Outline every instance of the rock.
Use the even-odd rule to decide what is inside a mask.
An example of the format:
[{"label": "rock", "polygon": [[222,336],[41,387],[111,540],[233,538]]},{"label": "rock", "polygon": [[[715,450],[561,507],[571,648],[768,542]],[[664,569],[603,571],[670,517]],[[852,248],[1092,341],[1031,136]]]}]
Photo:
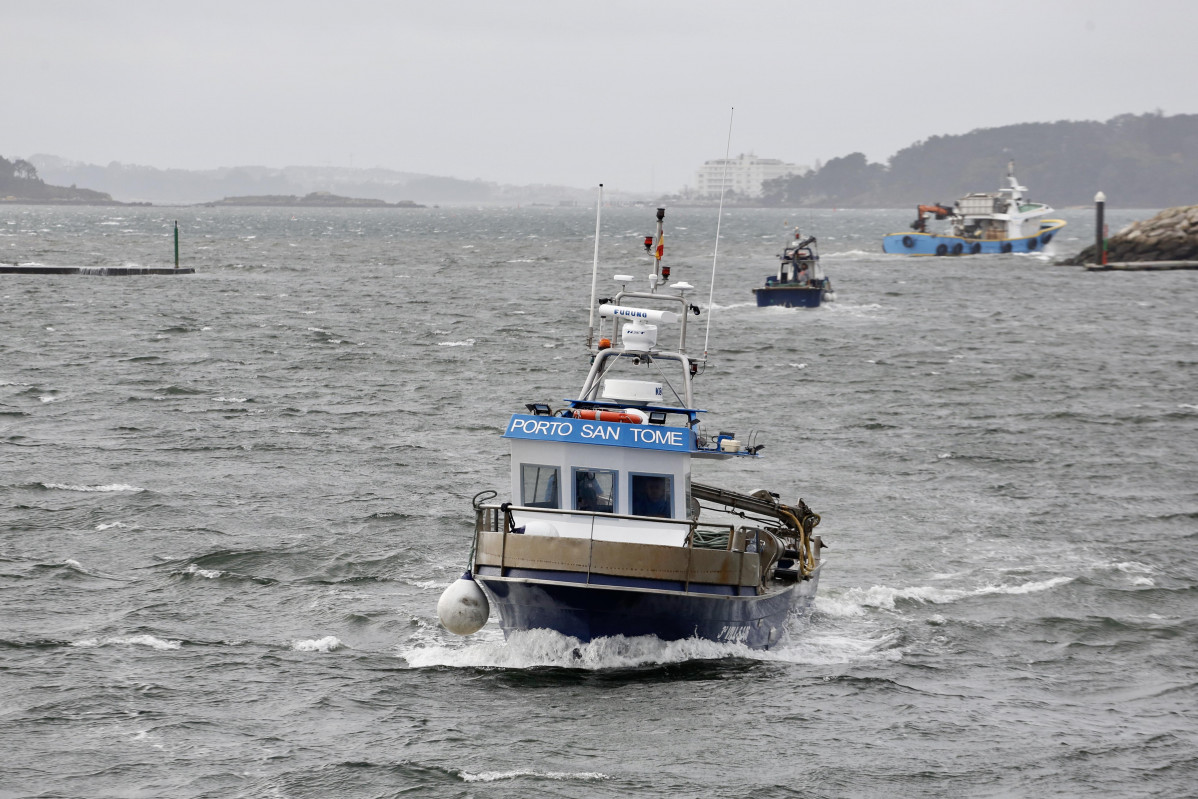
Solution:
[{"label": "rock", "polygon": [[[1107,261],[1171,261],[1198,258],[1198,204],[1165,209],[1149,220],[1136,220],[1116,233],[1107,240]],[[1094,263],[1095,248],[1092,244],[1075,256],[1058,262],[1062,264],[1082,265]]]}]

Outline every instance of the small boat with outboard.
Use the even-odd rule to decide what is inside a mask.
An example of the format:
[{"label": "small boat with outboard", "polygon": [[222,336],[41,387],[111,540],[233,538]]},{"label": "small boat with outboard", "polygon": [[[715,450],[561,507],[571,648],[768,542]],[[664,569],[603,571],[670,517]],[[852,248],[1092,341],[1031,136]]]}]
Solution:
[{"label": "small boat with outboard", "polygon": [[835,300],[835,295],[830,280],[821,268],[816,236],[803,237],[797,228],[792,240],[779,256],[779,266],[776,274],[767,276],[764,287],[753,289],[758,307],[774,306],[791,307],[818,307],[822,302]]},{"label": "small boat with outboard", "polygon": [[[504,434],[511,447],[510,499],[500,501],[494,489],[473,497],[475,519],[468,570],[440,596],[437,615],[449,631],[467,636],[485,626],[493,604],[504,635],[543,628],[585,642],[607,637],[654,636],[665,641],[695,638],[768,649],[786,638],[788,621],[810,610],[820,577],[822,540],[812,532],[821,519],[802,499],[787,504],[769,488],[747,492],[694,480],[693,464],[761,458],[757,436],[707,430],[692,387],[707,365],[707,353],[691,353],[686,320],[700,313],[687,282],[668,283],[669,268],[661,264],[664,209],[658,209],[654,272],[643,290],[628,288],[637,278],[617,274],[618,292],[597,301],[593,276],[587,344],[590,366],[577,397],[556,408],[536,400],[508,420]],[[664,342],[658,331],[673,327]]]},{"label": "small boat with outboard", "polygon": [[[912,232],[887,234],[883,240],[883,251],[893,254],[952,256],[978,254],[1023,253],[1041,251],[1066,224],[1063,220],[1046,218],[1054,210],[1046,204],[1031,202],[1026,195],[1027,189],[1014,177],[1014,162],[1008,163],[1007,186],[995,192],[969,194],[956,201],[951,207],[939,204],[917,206],[918,217],[911,225]],[[944,233],[929,233],[926,226],[929,218],[948,221],[948,231]]]}]

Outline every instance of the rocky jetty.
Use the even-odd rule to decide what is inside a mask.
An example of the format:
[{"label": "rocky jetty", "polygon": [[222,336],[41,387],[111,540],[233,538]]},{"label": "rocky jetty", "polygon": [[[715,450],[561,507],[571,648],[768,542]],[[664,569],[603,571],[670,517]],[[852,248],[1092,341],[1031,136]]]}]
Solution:
[{"label": "rocky jetty", "polygon": [[[1198,205],[1168,208],[1150,219],[1135,221],[1109,238],[1107,244],[1107,261],[1111,263],[1144,262],[1175,262],[1198,261]],[[1070,265],[1086,265],[1095,263],[1095,245],[1090,245],[1075,257],[1059,262]]]}]

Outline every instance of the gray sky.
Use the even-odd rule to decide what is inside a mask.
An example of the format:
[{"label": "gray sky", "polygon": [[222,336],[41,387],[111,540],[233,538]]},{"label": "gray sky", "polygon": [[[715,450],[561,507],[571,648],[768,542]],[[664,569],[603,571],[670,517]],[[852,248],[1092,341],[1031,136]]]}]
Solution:
[{"label": "gray sky", "polygon": [[371,166],[511,184],[551,183],[584,187],[603,182],[614,190],[667,192],[691,183],[702,161],[724,156],[732,108],[731,154],[747,152],[805,165],[858,151],[879,162],[919,139],[1023,122],[1108,119],[1121,113],[1198,113],[1198,0],[1010,0],[1006,2],[862,0],[734,0],[493,1],[313,0],[0,0],[0,154],[10,159],[46,153],[103,165],[113,161],[187,170],[240,165]]}]

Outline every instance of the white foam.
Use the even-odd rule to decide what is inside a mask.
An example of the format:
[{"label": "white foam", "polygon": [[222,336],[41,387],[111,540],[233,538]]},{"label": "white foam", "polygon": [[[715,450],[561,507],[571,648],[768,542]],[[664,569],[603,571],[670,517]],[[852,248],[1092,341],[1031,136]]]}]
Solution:
[{"label": "white foam", "polygon": [[468,339],[461,341],[438,342],[438,346],[449,346],[453,347],[462,346],[474,346],[475,342],[475,338],[468,338]]},{"label": "white foam", "polygon": [[198,567],[194,564],[189,564],[188,568],[184,572],[188,574],[193,574],[208,579],[217,579],[222,576],[223,572],[216,570],[205,569]]},{"label": "white foam", "polygon": [[803,665],[824,667],[875,662],[895,662],[901,660],[903,652],[896,645],[900,637],[898,633],[892,632],[876,638],[863,638],[843,633],[833,634],[806,635],[789,646],[769,652],[776,660]]},{"label": "white foam", "polygon": [[129,529],[133,526],[123,522],[106,523],[108,524],[102,523],[93,528],[97,531],[100,532],[115,528],[118,529]]},{"label": "white foam", "polygon": [[1152,566],[1135,561],[1113,563],[1114,569],[1128,576],[1129,584],[1136,587],[1154,587],[1156,583],[1152,576],[1157,571]]},{"label": "white foam", "polygon": [[563,781],[597,781],[609,779],[607,775],[597,772],[549,772],[526,770],[516,770],[500,772],[484,772],[476,774],[461,771],[459,775],[464,782],[490,782],[527,777]]},{"label": "white foam", "polygon": [[146,634],[124,637],[113,636],[101,638],[94,638],[73,642],[71,646],[87,648],[114,645],[145,646],[158,650],[176,650],[182,647],[182,640],[167,640]]},{"label": "white foam", "polygon": [[293,641],[291,645],[292,649],[296,651],[307,652],[321,652],[326,653],[335,651],[344,647],[341,641],[334,636],[327,636],[319,639],[302,641]]},{"label": "white foam", "polygon": [[85,492],[143,492],[145,489],[125,484],[91,485],[77,485],[50,483],[42,483],[43,487],[49,489],[63,490]]},{"label": "white foam", "polygon": [[650,636],[628,638],[621,636],[600,639],[584,644],[575,638],[540,629],[513,633],[505,643],[499,629],[486,629],[453,645],[431,643],[407,648],[399,653],[412,668],[443,666],[463,668],[496,668],[523,669],[548,666],[592,670],[621,668],[743,655],[750,651],[742,645],[721,644],[697,639],[669,642]]},{"label": "white foam", "polygon": [[846,314],[852,316],[872,316],[875,312],[883,310],[883,305],[876,303],[868,303],[856,305],[843,301],[837,301],[837,302],[821,305],[821,309],[825,309],[831,313],[842,314]]},{"label": "white foam", "polygon": [[868,609],[895,610],[897,601],[909,600],[933,604],[946,604],[973,597],[1000,594],[1015,595],[1037,593],[1070,582],[1075,578],[1062,576],[1015,585],[988,585],[970,589],[953,589],[928,586],[917,586],[902,588],[875,585],[868,589],[854,588],[837,595],[821,595],[816,597],[816,609],[830,616],[843,618],[865,615]]},{"label": "white foam", "polygon": [[445,643],[445,632],[429,627],[412,637],[413,645],[398,652],[411,668],[433,667],[526,669],[546,666],[594,671],[659,665],[699,660],[743,659],[816,665],[841,664],[866,660],[898,660],[902,655],[893,645],[893,635],[887,634],[880,639],[852,635],[837,629],[828,629],[792,617],[787,639],[781,646],[768,650],[754,650],[742,644],[724,643],[694,638],[677,641],[664,641],[653,636],[601,638],[583,645],[578,639],[547,630],[516,632],[505,642],[499,629],[490,626],[468,638],[452,639],[453,643]]}]

